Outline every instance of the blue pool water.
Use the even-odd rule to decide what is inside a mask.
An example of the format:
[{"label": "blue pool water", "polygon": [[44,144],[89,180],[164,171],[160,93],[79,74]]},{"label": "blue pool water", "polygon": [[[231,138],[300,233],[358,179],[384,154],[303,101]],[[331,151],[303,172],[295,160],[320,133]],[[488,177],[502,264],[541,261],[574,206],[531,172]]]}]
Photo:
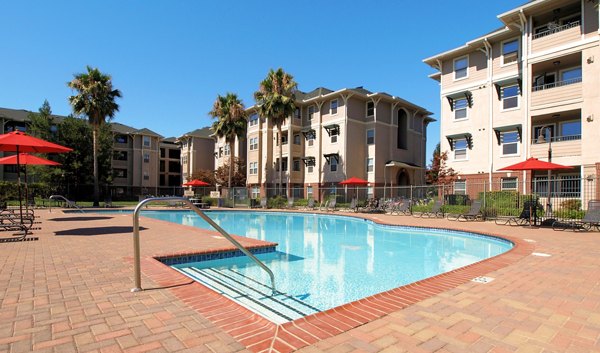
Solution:
[{"label": "blue pool water", "polygon": [[[286,294],[281,299],[285,302],[300,302],[315,311],[324,310],[423,279],[456,269],[508,251],[513,246],[509,241],[456,231],[378,225],[373,222],[351,217],[294,213],[231,211],[208,211],[207,214],[229,233],[272,242],[279,244],[275,253],[256,255],[275,273],[277,290]],[[178,270],[194,278],[219,276],[236,285],[245,283],[259,291],[270,284],[267,274],[245,256],[236,258],[172,265]],[[203,220],[191,211],[143,211],[144,216],[202,228],[211,229]]]}]

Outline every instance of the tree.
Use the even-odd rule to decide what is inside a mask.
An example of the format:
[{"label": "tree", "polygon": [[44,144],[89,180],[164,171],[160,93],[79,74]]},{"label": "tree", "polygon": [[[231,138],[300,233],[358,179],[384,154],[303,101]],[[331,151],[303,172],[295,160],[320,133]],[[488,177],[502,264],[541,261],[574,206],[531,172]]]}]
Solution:
[{"label": "tree", "polygon": [[[230,179],[233,187],[242,187],[246,185],[246,166],[245,161],[239,158],[235,158],[234,163],[234,167],[230,168],[229,162],[223,163],[225,164],[217,169],[214,174],[217,183],[223,184],[228,177]],[[233,175],[230,173],[233,168],[233,171]]]},{"label": "tree", "polygon": [[199,170],[191,174],[191,180],[193,180],[197,179],[208,183],[214,186],[217,182],[215,176],[215,171],[213,170],[208,170],[202,169],[204,170]]},{"label": "tree", "polygon": [[99,206],[99,181],[98,158],[98,138],[100,127],[113,118],[119,107],[115,100],[121,97],[121,92],[117,89],[113,89],[111,76],[101,73],[98,69],[87,66],[87,73],[74,74],[74,79],[67,83],[69,87],[77,91],[77,94],[69,97],[69,101],[75,114],[86,116],[93,129],[92,132],[93,150],[94,206]]},{"label": "tree", "polygon": [[241,139],[246,133],[247,123],[245,109],[244,105],[235,93],[228,93],[224,96],[218,95],[213,105],[213,109],[209,112],[209,116],[219,119],[213,123],[212,128],[214,134],[220,138],[224,138],[229,147],[230,158],[228,164],[229,168],[228,189],[232,186],[231,182],[234,157],[234,144],[236,138]]},{"label": "tree", "polygon": [[278,168],[279,172],[278,193],[281,193],[282,175],[283,175],[282,162],[283,149],[282,144],[282,133],[281,126],[288,116],[292,115],[296,109],[295,102],[295,95],[297,88],[297,83],[294,81],[293,76],[283,71],[280,67],[276,72],[271,68],[266,78],[259,84],[259,90],[254,93],[254,97],[258,106],[259,115],[271,121],[271,123],[277,127],[277,144],[279,148]]},{"label": "tree", "polygon": [[438,143],[433,153],[432,162],[428,168],[426,172],[426,182],[429,184],[450,184],[456,180],[457,174],[453,169],[448,167],[446,164],[448,157],[448,151],[441,152],[440,144]]}]

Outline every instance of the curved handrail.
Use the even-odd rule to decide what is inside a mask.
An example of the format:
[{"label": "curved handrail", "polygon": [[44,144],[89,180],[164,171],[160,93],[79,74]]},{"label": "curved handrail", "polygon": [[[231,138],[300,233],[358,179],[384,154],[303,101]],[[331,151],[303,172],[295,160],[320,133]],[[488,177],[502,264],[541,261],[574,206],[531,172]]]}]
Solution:
[{"label": "curved handrail", "polygon": [[134,252],[134,265],[135,287],[130,291],[133,292],[142,291],[141,284],[140,249],[139,228],[139,214],[143,206],[151,202],[164,201],[178,201],[188,205],[191,209],[229,241],[252,260],[270,276],[272,292],[276,294],[274,275],[272,271],[249,251],[210,218],[194,205],[192,202],[185,198],[179,197],[158,197],[154,198],[149,198],[141,201],[136,207],[133,214],[133,230]]},{"label": "curved handrail", "polygon": [[84,211],[72,201],[69,200],[65,197],[61,195],[51,195],[49,198],[50,200],[55,199],[60,199],[64,200],[67,204],[68,205],[74,207],[80,211],[80,212],[84,213]]}]

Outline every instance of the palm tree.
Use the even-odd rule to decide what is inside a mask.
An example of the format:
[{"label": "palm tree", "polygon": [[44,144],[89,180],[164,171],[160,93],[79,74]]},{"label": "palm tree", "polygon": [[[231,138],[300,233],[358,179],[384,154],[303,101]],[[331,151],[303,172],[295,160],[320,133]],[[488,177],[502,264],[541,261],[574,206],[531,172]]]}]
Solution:
[{"label": "palm tree", "polygon": [[259,115],[268,119],[277,127],[278,136],[277,139],[279,147],[279,152],[278,165],[279,173],[278,194],[281,190],[282,176],[282,158],[283,150],[281,138],[282,133],[281,128],[282,123],[287,119],[287,117],[293,114],[296,108],[295,103],[295,93],[297,89],[297,84],[291,75],[279,68],[275,72],[272,68],[265,79],[260,83],[259,90],[253,94],[258,106]]},{"label": "palm tree", "polygon": [[93,128],[93,165],[94,187],[94,206],[99,206],[98,158],[98,138],[100,126],[113,118],[119,107],[115,100],[121,97],[121,92],[117,89],[113,89],[111,76],[101,73],[98,69],[87,66],[87,72],[83,73],[75,74],[73,80],[67,83],[70,88],[77,91],[77,94],[69,97],[69,101],[76,115],[85,115]]},{"label": "palm tree", "polygon": [[228,93],[224,96],[218,95],[213,105],[213,109],[209,112],[209,116],[219,119],[213,123],[212,128],[214,134],[220,138],[224,138],[229,147],[230,158],[229,163],[229,169],[228,188],[231,189],[231,180],[234,156],[234,147],[235,139],[245,136],[247,124],[245,106],[235,93]]}]

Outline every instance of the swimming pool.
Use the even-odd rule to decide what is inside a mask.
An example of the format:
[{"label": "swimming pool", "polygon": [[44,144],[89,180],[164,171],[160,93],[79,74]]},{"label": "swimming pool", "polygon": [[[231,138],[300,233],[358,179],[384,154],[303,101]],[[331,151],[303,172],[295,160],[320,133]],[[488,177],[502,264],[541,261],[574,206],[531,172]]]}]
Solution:
[{"label": "swimming pool", "polygon": [[[268,275],[246,257],[239,257],[227,259],[175,264],[173,268],[201,282],[275,322],[280,323],[334,307],[459,268],[508,251],[513,244],[505,240],[463,232],[410,227],[383,226],[360,218],[319,214],[234,211],[206,211],[208,215],[229,233],[272,242],[279,243],[276,252],[256,255],[274,272],[278,294],[274,296],[270,294]],[[204,221],[191,211],[144,211],[143,216],[202,228],[211,229]]]}]

